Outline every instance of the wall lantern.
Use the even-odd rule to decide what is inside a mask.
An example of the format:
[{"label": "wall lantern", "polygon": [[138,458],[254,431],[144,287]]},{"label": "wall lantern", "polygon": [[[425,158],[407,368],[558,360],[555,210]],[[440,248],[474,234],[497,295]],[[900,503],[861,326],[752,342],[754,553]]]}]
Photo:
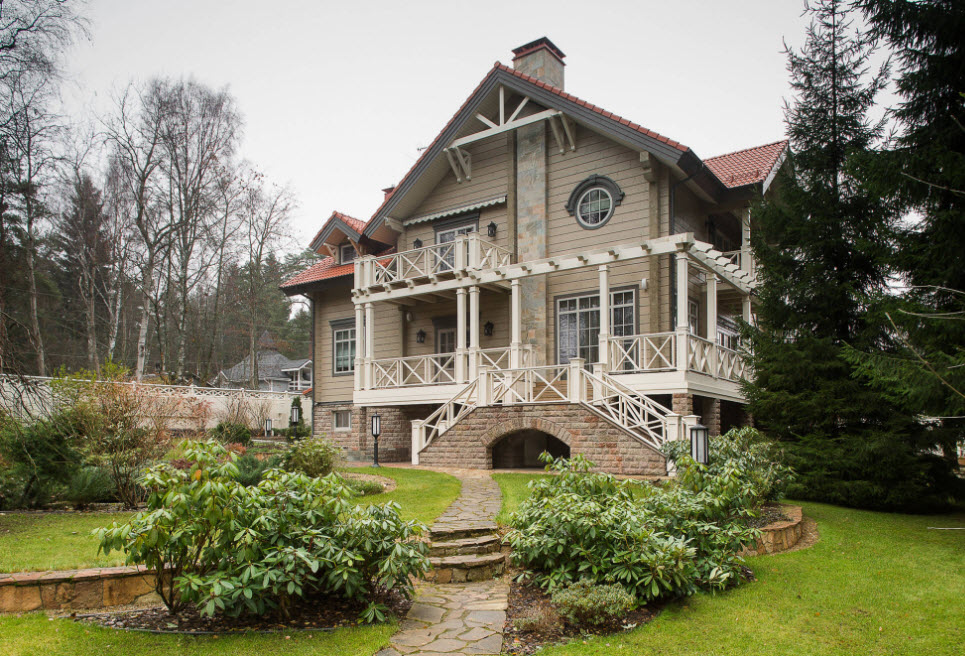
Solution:
[{"label": "wall lantern", "polygon": [[413,243],[413,247],[416,249],[422,248],[423,244],[422,240],[420,239],[415,239]]},{"label": "wall lantern", "polygon": [[378,413],[371,416],[371,433],[374,439],[373,448],[373,462],[372,467],[380,467],[378,460],[378,439],[381,433],[381,417]]},{"label": "wall lantern", "polygon": [[268,417],[265,421],[264,431],[265,437],[268,438],[271,436],[272,430],[272,419]]},{"label": "wall lantern", "polygon": [[295,405],[291,406],[290,419],[290,426],[299,425],[301,424],[301,412],[302,410],[300,406]]},{"label": "wall lantern", "polygon": [[416,339],[417,343],[421,344],[425,343],[426,339],[426,333],[424,330],[420,329],[417,333],[416,335]]},{"label": "wall lantern", "polygon": [[707,427],[700,424],[696,424],[690,428],[691,448],[691,456],[694,461],[700,464],[707,465],[709,461],[709,432]]},{"label": "wall lantern", "polygon": [[494,325],[491,321],[487,321],[484,325],[484,335],[488,337],[493,336],[494,330]]},{"label": "wall lantern", "polygon": [[490,222],[487,227],[487,233],[488,237],[492,238],[496,236],[497,226],[496,222]]}]

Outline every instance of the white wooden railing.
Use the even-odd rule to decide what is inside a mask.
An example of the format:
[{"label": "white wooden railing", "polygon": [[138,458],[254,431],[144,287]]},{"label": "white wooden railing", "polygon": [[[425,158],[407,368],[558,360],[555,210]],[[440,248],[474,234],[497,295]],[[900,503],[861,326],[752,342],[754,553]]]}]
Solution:
[{"label": "white wooden railing", "polygon": [[595,372],[587,371],[582,359],[573,359],[568,364],[500,370],[481,368],[476,379],[425,419],[412,421],[412,463],[418,465],[420,452],[464,418],[477,407],[534,404],[576,403],[619,425],[644,444],[656,448],[685,434],[686,426],[696,424],[696,416],[684,417],[623,385],[603,371],[602,365],[595,365]]},{"label": "white wooden railing", "polygon": [[[494,348],[477,350],[477,367],[482,366],[486,366],[492,369],[508,369],[511,365],[511,347],[496,347]],[[520,347],[520,367],[530,367],[534,360],[534,352],[533,345],[529,344],[525,344]]]},{"label": "white wooden railing", "polygon": [[455,371],[455,353],[377,359],[372,361],[372,368],[374,379],[374,385],[375,389],[427,385],[448,384],[457,383]]},{"label": "white wooden railing", "polygon": [[[610,373],[656,372],[677,370],[679,361],[685,362],[687,370],[727,380],[737,381],[746,377],[748,371],[745,359],[740,352],[720,345],[688,332],[663,332],[648,334],[613,337],[609,338],[608,369]],[[682,359],[680,347],[684,346]]]},{"label": "white wooden railing", "polygon": [[512,253],[508,250],[481,239],[477,232],[458,237],[455,241],[424,246],[381,257],[366,257],[355,260],[356,288],[366,288],[375,285],[389,285],[422,279],[431,279],[456,275],[465,271],[505,266],[512,263]]}]

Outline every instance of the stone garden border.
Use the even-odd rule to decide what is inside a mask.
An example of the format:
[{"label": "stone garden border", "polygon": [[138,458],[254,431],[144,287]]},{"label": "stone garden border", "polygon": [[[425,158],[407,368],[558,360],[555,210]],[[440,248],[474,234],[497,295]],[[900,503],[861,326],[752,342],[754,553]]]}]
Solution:
[{"label": "stone garden border", "polygon": [[745,549],[742,555],[754,555],[773,554],[787,551],[796,545],[802,536],[803,510],[801,506],[782,504],[781,508],[785,515],[789,517],[789,521],[783,521],[773,522],[761,528],[761,534],[754,549]]},{"label": "stone garden border", "polygon": [[38,610],[74,610],[107,608],[132,605],[145,606],[160,604],[161,600],[154,591],[155,573],[141,566],[120,567],[57,571],[0,574],[0,612],[22,612]]}]

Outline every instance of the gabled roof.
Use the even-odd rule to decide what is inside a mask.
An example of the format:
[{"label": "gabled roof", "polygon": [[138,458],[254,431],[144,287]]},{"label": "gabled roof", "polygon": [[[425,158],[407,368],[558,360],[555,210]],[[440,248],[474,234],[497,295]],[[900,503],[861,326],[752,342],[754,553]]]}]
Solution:
[{"label": "gabled roof", "polygon": [[[287,380],[289,377],[283,373],[284,370],[292,367],[292,363],[305,361],[303,359],[291,360],[274,349],[263,349],[256,353],[258,368],[258,377],[259,381],[278,380]],[[245,357],[241,362],[226,370],[221,371],[219,375],[224,377],[228,382],[243,383],[250,379],[250,357]]]},{"label": "gabled roof", "polygon": [[341,231],[345,236],[355,241],[359,240],[366,226],[366,222],[360,220],[337,211],[334,211],[310,243],[310,249],[317,251],[333,232],[337,230]]},{"label": "gabled roof", "polygon": [[364,233],[370,236],[411,189],[422,173],[443,154],[444,150],[459,133],[467,121],[473,120],[480,104],[501,85],[510,90],[529,97],[538,104],[562,111],[577,122],[607,134],[614,139],[635,148],[648,151],[664,163],[677,168],[705,190],[711,196],[721,196],[727,189],[716,177],[703,167],[701,160],[686,146],[635,123],[500,63],[497,62],[403,178],[392,194],[387,197],[368,223]]},{"label": "gabled roof", "polygon": [[788,140],[784,140],[764,145],[745,149],[706,159],[704,164],[730,189],[767,181],[778,168],[783,161],[788,145]]}]

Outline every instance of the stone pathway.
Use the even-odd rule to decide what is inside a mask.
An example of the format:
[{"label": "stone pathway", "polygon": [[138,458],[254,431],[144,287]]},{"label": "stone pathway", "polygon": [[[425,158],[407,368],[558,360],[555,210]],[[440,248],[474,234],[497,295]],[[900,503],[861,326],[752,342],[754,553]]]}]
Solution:
[{"label": "stone pathway", "polygon": [[[506,616],[509,586],[503,578],[475,582],[446,584],[423,582],[417,585],[414,603],[387,648],[378,652],[375,656],[432,655],[499,655],[502,645],[502,631]],[[462,480],[461,495],[438,519],[431,529],[435,534],[449,534],[460,531],[496,530],[492,517],[500,510],[501,498],[499,487],[486,472],[463,470],[451,472]]]}]

